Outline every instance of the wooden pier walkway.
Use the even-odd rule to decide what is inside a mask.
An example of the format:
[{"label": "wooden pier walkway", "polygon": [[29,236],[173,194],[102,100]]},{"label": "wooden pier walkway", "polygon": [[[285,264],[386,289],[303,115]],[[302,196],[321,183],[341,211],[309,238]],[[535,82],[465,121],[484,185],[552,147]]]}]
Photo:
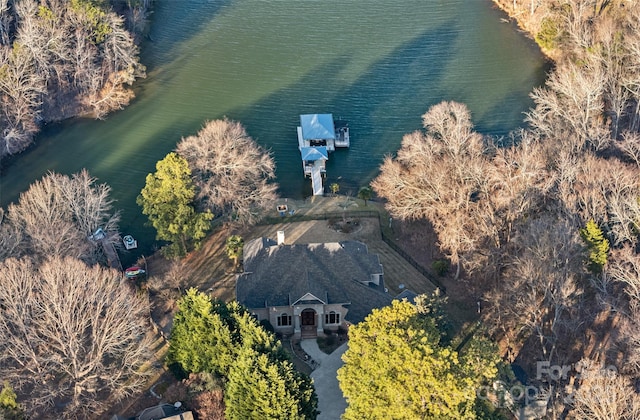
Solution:
[{"label": "wooden pier walkway", "polygon": [[322,196],[324,193],[323,182],[321,172],[321,168],[317,165],[313,165],[311,169],[311,175],[313,194],[315,196]]},{"label": "wooden pier walkway", "polygon": [[107,257],[108,265],[112,268],[119,269],[117,270],[123,271],[123,269],[119,256],[115,247],[113,243],[107,240],[106,236],[105,238],[101,239],[100,242],[105,254]]}]

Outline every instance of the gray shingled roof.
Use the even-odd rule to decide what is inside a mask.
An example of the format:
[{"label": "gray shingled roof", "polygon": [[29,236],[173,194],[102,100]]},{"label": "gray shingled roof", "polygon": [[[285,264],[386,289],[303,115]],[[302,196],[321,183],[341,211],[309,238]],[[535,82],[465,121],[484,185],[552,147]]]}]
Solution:
[{"label": "gray shingled roof", "polygon": [[418,294],[408,289],[404,289],[402,292],[394,297],[394,300],[400,300],[407,299],[407,301],[413,304],[415,304],[415,299],[418,295]]},{"label": "gray shingled roof", "polygon": [[344,304],[349,310],[346,319],[353,323],[361,322],[371,309],[389,305],[392,298],[384,292],[384,285],[376,286],[369,286],[363,283],[369,281],[371,274],[382,274],[383,270],[377,255],[369,254],[365,244],[354,241],[345,241],[336,243],[283,245],[279,246],[271,239],[259,238],[246,243],[244,247],[244,273],[239,276],[236,287],[236,297],[239,302],[250,308],[261,308],[271,306],[289,306],[310,292],[322,302]]}]

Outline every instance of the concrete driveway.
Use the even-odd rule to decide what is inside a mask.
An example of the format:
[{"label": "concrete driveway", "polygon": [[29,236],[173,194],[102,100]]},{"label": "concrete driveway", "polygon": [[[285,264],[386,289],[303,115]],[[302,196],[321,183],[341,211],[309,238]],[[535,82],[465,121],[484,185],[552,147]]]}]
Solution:
[{"label": "concrete driveway", "polygon": [[343,344],[332,353],[329,356],[320,350],[315,339],[306,339],[301,341],[301,346],[308,355],[320,365],[311,373],[318,398],[318,409],[320,412],[316,420],[339,420],[346,408],[347,404],[340,389],[336,375],[337,370],[343,365],[341,357],[347,348],[347,341]]}]

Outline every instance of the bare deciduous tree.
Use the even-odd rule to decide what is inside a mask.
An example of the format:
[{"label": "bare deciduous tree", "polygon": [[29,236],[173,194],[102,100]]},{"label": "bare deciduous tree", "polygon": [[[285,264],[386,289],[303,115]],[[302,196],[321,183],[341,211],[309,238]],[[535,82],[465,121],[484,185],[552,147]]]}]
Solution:
[{"label": "bare deciduous tree", "polygon": [[[555,158],[555,201],[561,207],[565,217],[573,221],[576,226],[583,226],[590,220],[594,220],[600,225],[606,226],[607,233],[612,243],[616,245],[627,242],[635,242],[637,235],[637,223],[640,217],[640,204],[637,199],[640,195],[640,182],[638,178],[636,165],[623,162],[613,157],[605,159],[585,150],[581,155],[561,150]],[[627,148],[633,154],[633,144],[623,141],[620,148]]]},{"label": "bare deciduous tree", "polygon": [[482,273],[485,279],[494,277],[501,271],[505,245],[509,243],[518,220],[537,207],[553,184],[546,169],[543,145],[527,133],[520,133],[517,146],[496,149],[489,153],[480,134],[474,132],[469,113],[464,105],[453,102],[445,102],[431,108],[423,117],[426,133],[416,132],[405,136],[396,158],[387,157],[381,168],[381,174],[371,183],[378,195],[387,199],[387,207],[394,217],[405,219],[426,218],[431,222],[438,236],[438,244],[457,266],[456,277],[462,264],[468,272]]},{"label": "bare deciduous tree", "polygon": [[483,190],[479,196],[475,222],[478,229],[486,240],[472,255],[468,256],[466,267],[473,263],[475,273],[482,273],[485,279],[495,278],[503,269],[506,249],[518,227],[526,217],[525,215],[538,212],[553,185],[553,178],[545,166],[545,152],[543,144],[535,139],[528,132],[521,132],[513,146],[496,149],[495,154],[486,167],[487,182],[482,185]]},{"label": "bare deciduous tree", "polygon": [[593,1],[571,0],[561,0],[562,6],[557,9],[559,18],[562,22],[562,29],[566,32],[562,40],[563,47],[569,53],[580,54],[580,52],[592,46],[594,36],[592,26],[588,22],[594,18],[594,14],[595,10]]},{"label": "bare deciduous tree", "polygon": [[423,116],[423,122],[426,132],[414,132],[404,137],[396,158],[386,157],[381,167],[381,174],[370,184],[378,195],[387,199],[387,208],[393,216],[402,220],[429,219],[438,235],[439,246],[456,265],[456,279],[460,272],[461,258],[464,252],[474,248],[477,238],[477,230],[471,214],[475,211],[482,187],[486,180],[486,160],[483,156],[483,137],[474,131],[469,111],[462,103],[444,102],[430,108]]},{"label": "bare deciduous tree", "polygon": [[138,62],[138,49],[129,33],[125,30],[123,18],[111,13],[106,16],[110,31],[106,36],[102,46],[103,52],[101,88],[93,92],[89,99],[95,114],[99,119],[112,110],[123,109],[135,95],[128,87],[138,78],[145,76],[144,67]]},{"label": "bare deciduous tree", "polygon": [[63,25],[64,5],[58,1],[52,0],[48,5],[42,5],[33,0],[24,0],[16,3],[16,10],[19,24],[17,32],[17,40],[21,48],[27,51],[34,63],[34,70],[50,87],[52,83],[59,85],[63,83],[66,75],[59,65],[69,60],[70,40],[68,36],[66,25]]},{"label": "bare deciduous tree", "polygon": [[531,333],[537,338],[544,360],[555,360],[557,347],[561,333],[565,333],[564,338],[568,337],[573,329],[571,323],[575,318],[570,315],[577,309],[575,305],[582,291],[579,280],[584,271],[583,249],[576,230],[570,225],[551,216],[545,216],[541,218],[530,220],[514,239],[509,263],[499,284],[493,292],[487,295],[487,300],[492,302],[490,315],[491,321],[500,332],[512,343],[525,341]]},{"label": "bare deciduous tree", "polygon": [[4,209],[0,208],[0,261],[10,257],[16,257],[22,254],[21,246],[23,246],[23,232],[14,225],[9,222],[6,216]]},{"label": "bare deciduous tree", "polygon": [[[603,92],[605,101],[605,109],[612,121],[612,138],[618,139],[623,118],[625,117],[630,107],[633,93],[628,87],[629,77],[635,73],[633,59],[620,34],[620,23],[614,16],[606,15],[601,17],[596,21],[595,30],[596,45],[593,49],[594,53],[592,58],[602,69],[605,79],[605,83]],[[639,36],[634,33],[629,36]]]},{"label": "bare deciduous tree", "polygon": [[621,248],[612,250],[609,266],[607,273],[611,280],[622,283],[624,287],[625,298],[618,297],[617,307],[622,318],[619,344],[624,345],[624,373],[636,376],[640,370],[640,257],[634,250],[635,244],[627,244]]},{"label": "bare deciduous tree", "polygon": [[38,265],[27,260],[8,259],[0,264],[0,306],[2,313],[0,317],[0,374],[15,384],[25,408],[34,416],[42,416],[45,409],[50,412],[52,406],[63,407],[57,415],[72,418],[93,416],[102,409],[108,398],[126,396],[139,387],[144,376],[138,370],[149,357],[149,343],[146,338],[148,307],[122,279],[120,273],[96,266],[88,267],[81,261],[69,258],[55,258]]},{"label": "bare deciduous tree", "polygon": [[534,89],[531,95],[537,107],[527,112],[527,120],[540,136],[559,142],[571,151],[580,151],[587,145],[595,150],[602,150],[608,145],[610,138],[606,123],[603,117],[604,104],[603,95],[604,74],[599,66],[584,66],[580,67],[572,63],[565,63],[558,66],[549,76],[546,87]]},{"label": "bare deciduous tree", "polygon": [[[100,118],[113,109],[119,109],[128,104],[134,94],[128,87],[137,77],[144,77],[145,68],[139,62],[137,48],[131,36],[125,29],[125,24],[122,18],[109,9],[108,2],[71,2],[63,0],[30,0],[12,1],[0,0],[0,60],[3,64],[0,77],[0,129],[2,136],[0,155],[19,153],[28,146],[41,121],[54,121],[78,115],[91,113]],[[141,11],[143,6],[149,6],[146,2],[137,2],[136,9]]]},{"label": "bare deciduous tree", "polygon": [[0,155],[13,154],[23,150],[31,143],[33,134],[37,131],[37,121],[41,100],[41,96],[45,91],[44,81],[34,69],[34,63],[30,55],[24,50],[1,46],[0,51],[0,62],[5,63],[0,72],[0,131]]},{"label": "bare deciduous tree", "polygon": [[608,274],[613,280],[621,282],[625,284],[625,292],[629,299],[631,306],[640,305],[640,258],[629,245],[613,251],[613,258],[608,269]]},{"label": "bare deciduous tree", "polygon": [[640,170],[640,133],[628,131],[622,133],[622,139],[615,143],[616,147],[628,158],[636,164]]},{"label": "bare deciduous tree", "polygon": [[615,369],[610,369],[600,365],[593,361],[584,359],[579,362],[578,366],[580,370],[580,386],[571,396],[574,409],[572,413],[577,420],[632,420],[640,417],[640,400],[630,380],[618,374]]},{"label": "bare deciduous tree", "polygon": [[71,256],[92,263],[101,260],[101,250],[98,243],[88,238],[100,227],[110,241],[119,242],[118,224],[119,214],[112,211],[112,201],[109,197],[110,189],[106,184],[96,184],[96,179],[91,177],[85,169],[83,171],[70,177],[54,173],[50,173],[30,186],[29,190],[21,194],[17,203],[9,204],[7,220],[14,228],[6,232],[18,231],[23,242],[19,249],[23,252],[42,258],[57,256]]},{"label": "bare deciduous tree", "polygon": [[640,13],[637,0],[634,5],[626,10],[625,16],[627,19],[626,24],[628,28],[625,38],[625,47],[629,50],[628,59],[628,68],[632,70],[630,73],[624,75],[624,79],[623,83],[626,89],[631,93],[634,104],[632,104],[632,110],[630,113],[630,120],[627,127],[630,131],[634,132],[640,130]]},{"label": "bare deciduous tree", "polygon": [[640,306],[637,302],[630,306],[630,310],[628,316],[624,317],[623,322],[619,329],[620,333],[620,338],[617,343],[622,345],[624,350],[623,371],[621,373],[630,375],[632,377],[637,377],[640,370]]},{"label": "bare deciduous tree", "polygon": [[12,27],[14,23],[13,3],[9,0],[0,0],[0,45],[9,45],[11,41]]},{"label": "bare deciduous tree", "polygon": [[251,138],[240,123],[225,119],[207,122],[197,135],[184,138],[179,142],[176,151],[188,161],[198,190],[198,198],[206,209],[210,209],[216,215],[223,215],[244,224],[254,224],[265,209],[272,207],[277,197],[277,184],[270,182],[275,176],[275,164],[270,154]]}]

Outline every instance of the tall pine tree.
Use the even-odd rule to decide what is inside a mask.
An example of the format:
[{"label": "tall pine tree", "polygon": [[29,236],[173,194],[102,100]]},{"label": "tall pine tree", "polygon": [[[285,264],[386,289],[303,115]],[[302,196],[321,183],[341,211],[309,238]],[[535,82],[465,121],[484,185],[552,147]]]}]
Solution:
[{"label": "tall pine tree", "polygon": [[197,249],[210,227],[210,221],[214,217],[210,212],[198,213],[194,208],[195,187],[191,179],[191,173],[187,161],[175,153],[171,152],[163,159],[156,164],[156,172],[146,176],[146,184],[137,198],[137,204],[142,207],[143,214],[147,215],[150,222],[157,232],[157,239],[173,242],[168,249],[168,255],[179,257],[186,254],[191,240]]},{"label": "tall pine tree", "polygon": [[186,376],[190,373],[210,372],[222,376],[226,375],[232,362],[235,358],[236,350],[228,327],[223,321],[220,315],[212,310],[213,306],[210,297],[191,287],[178,303],[178,311],[175,316],[171,333],[170,345],[166,361],[171,365],[178,366]]},{"label": "tall pine tree", "polygon": [[229,372],[228,381],[225,393],[226,417],[230,420],[260,419],[269,420],[292,420],[315,419],[317,402],[312,384],[308,379],[295,371],[290,361],[274,360],[266,354],[258,352],[250,348],[244,348]]},{"label": "tall pine tree", "polygon": [[214,373],[224,378],[227,384],[225,391],[226,414],[228,419],[316,419],[317,398],[310,378],[295,371],[280,343],[273,334],[264,329],[246,309],[236,302],[228,303],[213,301],[206,295],[192,288],[180,299],[178,312],[174,319],[167,362],[180,368],[184,374],[206,372]]},{"label": "tall pine tree", "polygon": [[608,253],[610,248],[609,241],[604,237],[603,233],[594,220],[589,220],[584,228],[580,230],[580,235],[585,243],[589,252],[588,259],[588,267],[591,272],[595,274],[601,273],[607,262]]}]

